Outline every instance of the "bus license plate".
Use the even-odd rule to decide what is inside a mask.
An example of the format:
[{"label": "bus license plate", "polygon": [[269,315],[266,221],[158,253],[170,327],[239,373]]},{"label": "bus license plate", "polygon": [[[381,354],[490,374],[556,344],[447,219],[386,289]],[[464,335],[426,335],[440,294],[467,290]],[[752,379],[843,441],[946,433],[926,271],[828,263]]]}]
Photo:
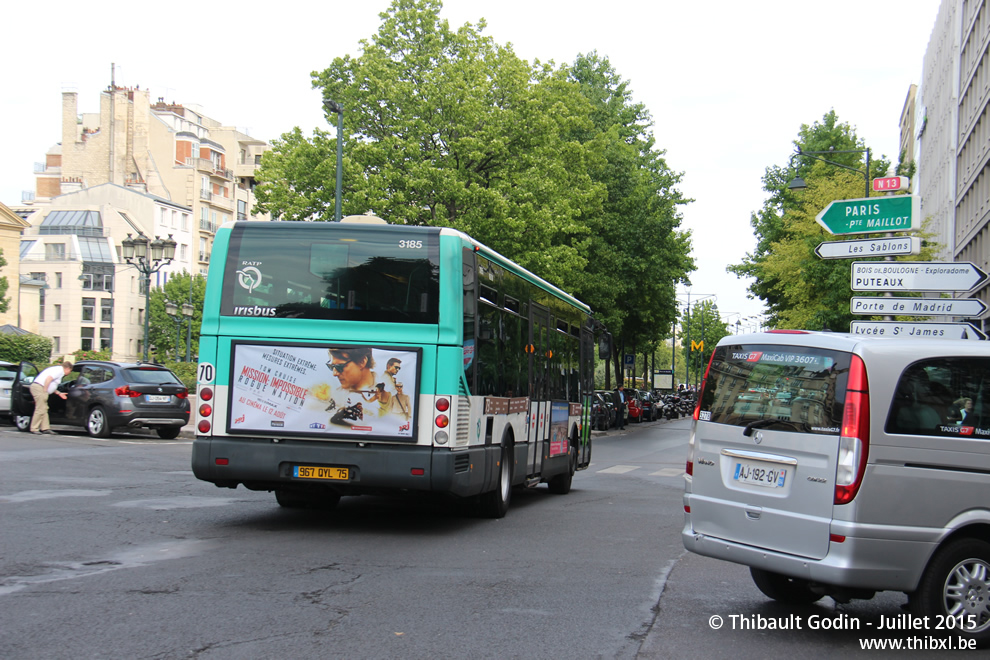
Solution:
[{"label": "bus license plate", "polygon": [[334,480],[346,480],[350,477],[348,468],[336,467],[295,466],[294,466],[292,476],[296,478],[307,479]]},{"label": "bus license plate", "polygon": [[148,402],[153,403],[167,403],[171,401],[171,397],[167,395],[145,395]]},{"label": "bus license plate", "polygon": [[745,462],[737,462],[735,468],[733,479],[739,482],[772,488],[782,488],[785,482],[787,470],[786,468],[771,467],[765,464]]}]

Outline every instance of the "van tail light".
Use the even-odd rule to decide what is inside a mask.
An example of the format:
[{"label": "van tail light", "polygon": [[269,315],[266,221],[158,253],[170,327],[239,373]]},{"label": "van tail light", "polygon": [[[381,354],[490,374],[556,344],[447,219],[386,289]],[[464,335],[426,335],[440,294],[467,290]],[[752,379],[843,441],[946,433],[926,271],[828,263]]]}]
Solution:
[{"label": "van tail light", "polygon": [[693,464],[695,455],[696,435],[695,430],[696,426],[693,426],[689,438],[688,451],[685,471],[688,476],[693,476]]},{"label": "van tail light", "polygon": [[864,362],[854,354],[851,359],[841,433],[839,442],[834,504],[847,504],[854,500],[862,483],[868,458],[870,425],[868,382]]},{"label": "van tail light", "polygon": [[700,407],[712,362],[713,362],[715,350],[713,352],[709,359],[702,382],[697,394],[697,399],[695,409],[693,415],[693,420],[698,422],[700,411]]}]

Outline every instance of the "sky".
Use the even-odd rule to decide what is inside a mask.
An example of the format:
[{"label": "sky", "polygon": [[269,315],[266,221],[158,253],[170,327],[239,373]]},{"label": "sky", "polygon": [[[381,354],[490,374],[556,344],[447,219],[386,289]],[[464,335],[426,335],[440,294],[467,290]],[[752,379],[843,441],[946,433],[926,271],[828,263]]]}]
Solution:
[{"label": "sky", "polygon": [[[486,20],[485,33],[529,61],[572,63],[578,54],[598,51],[630,85],[634,102],[643,103],[652,115],[657,148],[665,150],[668,167],[684,174],[679,190],[694,201],[682,209],[683,228],[691,231],[696,266],[689,286],[678,287],[680,303],[714,300],[729,325],[752,323],[764,310],[761,301],[748,297],[747,282],[725,271],[756,247],[750,219],[766,198],[760,179],[768,166],[786,164],[801,125],[815,123],[832,108],[874,152],[896,162],[899,149],[899,119],[910,84],[921,84],[923,59],[940,5],[939,0],[738,1],[630,0],[445,0],[441,14],[454,27]],[[34,191],[33,168],[61,138],[61,92],[78,91],[80,114],[99,111],[99,92],[109,86],[113,62],[116,84],[150,89],[152,98],[201,107],[207,116],[269,142],[297,126],[310,135],[315,127],[327,128],[318,91],[312,89],[310,72],[324,70],[336,56],[360,56],[360,41],[374,36],[390,0],[343,2],[175,0],[167,3],[69,2],[54,0],[46,3],[18,3],[6,9],[0,73],[0,119],[7,130],[0,155],[0,202],[19,205],[22,191]]]}]

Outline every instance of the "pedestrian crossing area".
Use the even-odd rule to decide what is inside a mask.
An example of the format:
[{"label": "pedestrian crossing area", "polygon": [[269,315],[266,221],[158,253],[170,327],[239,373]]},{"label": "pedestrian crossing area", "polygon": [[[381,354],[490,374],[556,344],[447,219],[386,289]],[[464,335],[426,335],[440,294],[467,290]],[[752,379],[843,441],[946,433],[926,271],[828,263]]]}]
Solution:
[{"label": "pedestrian crossing area", "polygon": [[[629,465],[616,465],[598,470],[594,470],[594,464],[588,467],[598,474],[627,474],[635,471],[648,469],[641,466]],[[646,473],[650,476],[677,477],[684,475],[684,468],[667,467],[659,470]]]}]

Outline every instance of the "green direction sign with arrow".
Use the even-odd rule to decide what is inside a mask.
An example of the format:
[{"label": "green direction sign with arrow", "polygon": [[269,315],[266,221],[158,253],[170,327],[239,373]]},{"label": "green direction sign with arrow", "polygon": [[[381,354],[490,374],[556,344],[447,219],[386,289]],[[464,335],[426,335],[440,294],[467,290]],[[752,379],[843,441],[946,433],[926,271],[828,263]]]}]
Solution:
[{"label": "green direction sign with arrow", "polygon": [[892,196],[847,200],[837,200],[832,202],[816,216],[816,221],[832,234],[854,234],[908,231],[916,231],[921,227],[920,197],[913,195]]}]

